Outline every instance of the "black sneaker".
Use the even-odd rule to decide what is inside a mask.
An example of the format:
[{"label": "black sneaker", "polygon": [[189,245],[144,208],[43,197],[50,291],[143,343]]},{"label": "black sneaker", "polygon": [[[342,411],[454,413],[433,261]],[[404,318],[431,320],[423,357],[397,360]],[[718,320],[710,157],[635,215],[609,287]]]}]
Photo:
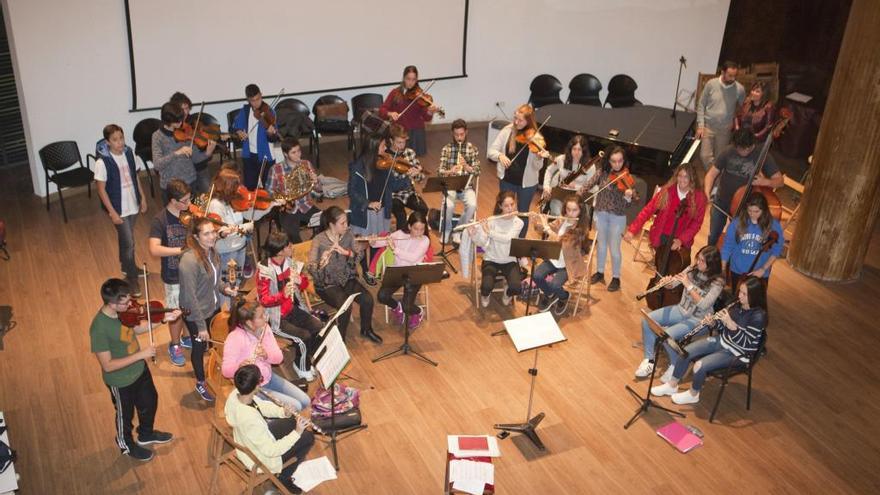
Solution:
[{"label": "black sneaker", "polygon": [[597,272],[595,273],[594,273],[590,280],[590,284],[594,284],[600,283],[605,284],[604,275],[602,272]]},{"label": "black sneaker", "polygon": [[568,308],[569,300],[570,302],[570,297],[563,300],[562,299],[557,302],[553,308],[553,313],[557,316],[563,316]]},{"label": "black sneaker", "polygon": [[138,437],[137,444],[141,446],[152,444],[162,444],[170,442],[174,436],[171,433],[159,431],[160,430],[153,430],[152,434],[146,435],[139,435]]},{"label": "black sneaker", "polygon": [[125,450],[122,450],[122,453],[142,462],[146,462],[152,459],[154,455],[152,451],[146,448],[140,446],[136,444],[129,444]]},{"label": "black sneaker", "polygon": [[614,292],[620,290],[620,282],[619,278],[614,278],[613,277],[607,288],[608,293],[609,292]]},{"label": "black sneaker", "polygon": [[366,272],[363,276],[363,280],[367,285],[372,287],[377,285],[378,282],[376,278],[372,275]]}]

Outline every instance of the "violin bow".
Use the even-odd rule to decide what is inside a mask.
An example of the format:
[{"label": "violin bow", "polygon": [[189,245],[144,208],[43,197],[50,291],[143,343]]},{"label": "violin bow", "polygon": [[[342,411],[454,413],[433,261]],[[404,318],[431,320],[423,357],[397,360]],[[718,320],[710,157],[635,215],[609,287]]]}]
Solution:
[{"label": "violin bow", "polygon": [[394,172],[393,169],[394,163],[399,155],[400,152],[394,151],[392,158],[392,164],[388,171],[383,188],[382,192],[380,195],[379,201],[380,205],[383,203],[384,195],[387,189],[387,188],[391,174]]},{"label": "violin bow", "polygon": [[[539,134],[541,130],[547,123],[550,119],[552,115],[548,115],[548,116],[537,129],[534,136],[528,141],[534,140],[534,137]],[[523,150],[528,148],[528,142],[526,145],[518,151],[510,161],[513,162],[519,155]],[[515,132],[512,128],[511,132]],[[542,149],[547,150],[542,147]]]},{"label": "violin bow", "polygon": [[[264,157],[263,161],[262,161],[258,178],[257,188],[254,193],[254,196],[251,208],[249,221],[253,224],[255,215],[255,208],[257,193],[258,190],[262,188],[263,183],[262,178],[263,172],[267,163],[267,157]],[[250,238],[251,253],[253,257],[255,266],[260,263],[257,255],[253,236],[249,236]]]},{"label": "violin bow", "polygon": [[601,192],[622,179],[628,174],[631,175],[628,169],[625,173],[621,173],[618,177],[610,181],[594,193],[585,199],[580,202],[584,203],[589,203]]},{"label": "violin bow", "polygon": [[[150,346],[153,347],[154,345],[154,340],[152,323],[150,306],[149,289],[147,275],[147,265],[145,262],[143,265],[144,288],[145,300],[145,307],[149,332],[149,338]],[[156,364],[156,357],[154,352],[152,359],[153,364]]]},{"label": "violin bow", "polygon": [[206,102],[202,101],[196,122],[193,128],[193,132],[189,146],[192,148],[194,141],[196,133],[200,124],[200,120],[204,109],[205,103]]},{"label": "violin bow", "polygon": [[[286,88],[281,88],[280,92],[278,93],[269,105],[270,110],[274,111],[275,107],[278,103],[284,94]],[[248,134],[250,134],[254,130],[259,123],[258,121],[249,129]]]},{"label": "violin bow", "polygon": [[422,95],[435,84],[436,80],[437,79],[433,79],[428,85],[426,89],[419,88],[418,91],[421,93],[413,99],[398,115],[398,119],[405,114]]}]

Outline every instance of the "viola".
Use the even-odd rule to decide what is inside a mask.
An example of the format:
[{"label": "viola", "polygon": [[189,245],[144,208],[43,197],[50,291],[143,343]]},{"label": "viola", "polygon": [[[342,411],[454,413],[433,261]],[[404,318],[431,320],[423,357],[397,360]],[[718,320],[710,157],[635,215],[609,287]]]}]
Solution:
[{"label": "viola", "polygon": [[[128,327],[134,327],[147,318],[147,313],[145,305],[133,299],[129,303],[128,309],[117,314],[122,324]],[[170,312],[174,311],[178,308],[165,308],[161,302],[157,301],[149,301],[150,314],[152,323],[157,324],[162,322],[164,318],[164,314]],[[190,310],[180,308],[184,316],[188,315]]]},{"label": "viola", "polygon": [[254,117],[264,126],[262,127],[268,128],[274,125],[276,121],[276,117],[270,106],[266,102],[262,102],[259,108],[253,110]]},{"label": "viola", "polygon": [[517,131],[515,138],[515,141],[520,144],[527,144],[530,151],[531,152],[536,154],[541,152],[546,151],[546,143],[544,137],[534,129],[528,128],[521,131]]},{"label": "viola", "polygon": [[394,157],[386,153],[378,156],[375,166],[380,170],[387,170],[391,169],[401,174],[407,174],[413,167],[412,163],[402,156]]},{"label": "viola", "polygon": [[245,186],[241,185],[236,192],[236,197],[231,201],[231,205],[235,211],[246,211],[252,208],[263,210],[271,208],[273,199],[272,195],[266,189],[258,188],[254,191],[248,190]]}]

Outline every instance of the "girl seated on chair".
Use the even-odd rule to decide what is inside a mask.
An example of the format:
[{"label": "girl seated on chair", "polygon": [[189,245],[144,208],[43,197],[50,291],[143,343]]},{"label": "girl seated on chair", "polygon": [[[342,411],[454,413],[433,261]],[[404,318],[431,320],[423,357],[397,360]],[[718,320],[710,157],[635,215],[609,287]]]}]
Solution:
[{"label": "girl seated on chair", "polygon": [[[314,443],[314,434],[305,430],[307,423],[304,419],[290,417],[290,413],[277,405],[256,396],[261,392],[260,382],[262,378],[261,370],[254,364],[248,364],[238,369],[234,376],[235,389],[228,397],[224,409],[226,421],[232,427],[234,439],[238,444],[248,448],[253,455],[272,472],[285,487],[293,493],[302,493],[301,489],[295,485],[292,477],[298,466],[305,459]],[[236,451],[237,457],[249,471],[255,468],[253,460],[244,452]],[[296,461],[285,467],[285,463],[295,457]]]},{"label": "girl seated on chair", "polygon": [[493,215],[508,215],[501,218],[491,219],[484,219],[480,224],[468,227],[468,233],[476,245],[484,249],[483,261],[481,267],[480,305],[484,308],[488,306],[496,275],[501,274],[506,278],[508,286],[502,297],[502,302],[505,306],[509,305],[513,297],[521,292],[521,283],[522,273],[516,258],[510,255],[511,240],[520,236],[524,223],[521,219],[517,217],[516,196],[513,191],[501,191],[497,197]]},{"label": "girl seated on chair", "polygon": [[[430,254],[430,240],[425,215],[419,211],[413,211],[408,218],[407,225],[389,235],[389,239],[370,242],[372,247],[386,247],[392,251],[394,260],[392,266],[411,266],[425,261]],[[421,289],[421,285],[414,285],[406,300],[400,302],[394,299],[393,295],[401,286],[383,286],[378,291],[378,300],[392,309],[395,324],[402,324],[405,313],[411,315],[408,322],[409,328],[414,329],[420,325],[423,317],[421,308],[414,304],[416,296]]]},{"label": "girl seated on chair", "polygon": [[[673,402],[677,404],[694,404],[700,400],[700,391],[708,373],[725,368],[735,363],[748,366],[750,357],[758,350],[768,321],[766,305],[766,293],[763,285],[757,277],[748,276],[741,280],[737,291],[738,303],[728,309],[720,310],[707,324],[720,328],[721,333],[695,342],[684,347],[688,357],[676,356],[672,378],[661,385],[652,387],[651,393],[657,396],[670,395]],[[678,384],[686,373],[690,363],[694,363],[693,381],[691,390],[678,392]]]},{"label": "girl seated on chair", "polygon": [[283,356],[265,314],[265,309],[256,301],[246,302],[242,299],[238,299],[231,310],[229,322],[230,332],[224,344],[221,372],[227,378],[232,378],[240,367],[250,364],[255,364],[261,372],[260,385],[274,394],[286,406],[298,411],[308,407],[310,400],[307,394],[291,383],[272,371],[272,365],[282,364]]},{"label": "girl seated on chair", "polygon": [[541,291],[543,300],[539,307],[541,313],[553,309],[557,315],[563,314],[568,306],[569,294],[562,286],[569,280],[576,280],[583,276],[588,269],[583,260],[582,244],[588,233],[587,215],[583,213],[578,197],[573,194],[566,197],[563,204],[565,218],[548,223],[546,216],[530,211],[530,216],[535,224],[535,230],[548,234],[548,240],[561,242],[562,248],[558,259],[545,260],[534,269],[533,278],[534,283]]}]

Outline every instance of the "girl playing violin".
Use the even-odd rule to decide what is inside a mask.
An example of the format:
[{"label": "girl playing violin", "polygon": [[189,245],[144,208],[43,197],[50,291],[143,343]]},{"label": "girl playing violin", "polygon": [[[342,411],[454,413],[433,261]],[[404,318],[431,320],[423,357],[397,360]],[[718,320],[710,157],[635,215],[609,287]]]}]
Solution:
[{"label": "girl playing violin", "polygon": [[[534,111],[531,106],[525,104],[519,106],[514,113],[513,123],[506,126],[501,130],[490,147],[487,154],[490,160],[497,162],[497,173],[500,180],[500,191],[512,191],[516,199],[516,209],[521,212],[529,211],[538,181],[539,172],[543,165],[543,159],[550,156],[544,147],[543,138],[537,130]],[[528,218],[523,223],[520,237],[525,235],[528,225]]]},{"label": "girl playing violin", "polygon": [[240,367],[251,364],[257,365],[261,373],[260,386],[264,389],[274,392],[274,396],[287,406],[297,411],[302,411],[311,403],[308,395],[290,382],[272,371],[272,366],[281,364],[283,360],[282,352],[269,325],[265,310],[257,301],[247,301],[238,298],[231,311],[229,322],[230,331],[224,343],[221,371],[224,377],[232,378]]},{"label": "girl playing violin", "polygon": [[[546,200],[550,198],[554,187],[561,184],[572,174],[580,170],[590,159],[588,144],[585,136],[578,134],[571,138],[566,147],[564,154],[558,156],[547,168],[545,172],[541,199]],[[593,165],[569,182],[566,187],[575,192],[595,174],[595,166]],[[562,213],[563,203],[560,199],[551,199],[549,206],[551,215],[558,216]]]},{"label": "girl playing violin", "polygon": [[395,187],[391,188],[392,202],[392,213],[398,228],[403,228],[407,219],[406,211],[407,207],[426,216],[428,212],[428,207],[425,202],[415,191],[414,183],[423,181],[425,176],[414,150],[406,146],[408,134],[405,128],[399,124],[391,124],[390,129],[389,149],[386,153],[396,157],[398,161],[402,161],[410,166],[409,170],[405,172],[398,171],[396,167],[392,167],[392,174],[395,179]]},{"label": "girl playing violin", "polygon": [[[626,223],[625,209],[631,205],[634,193],[632,186],[632,177],[629,173],[625,152],[621,146],[611,145],[605,151],[599,172],[586,182],[582,187],[580,193],[582,195],[596,185],[600,185],[600,191],[596,194],[595,215],[597,234],[597,270],[591,278],[591,284],[604,283],[604,271],[607,252],[611,250],[612,268],[612,279],[608,287],[609,292],[620,290],[621,240]],[[616,184],[605,187],[616,180]]]},{"label": "girl playing violin", "polygon": [[424,95],[418,83],[418,70],[415,66],[411,65],[404,68],[401,84],[390,91],[379,110],[380,117],[388,118],[404,127],[409,133],[406,146],[413,149],[418,157],[426,154],[426,147],[425,124],[433,119],[434,114],[439,108],[431,102],[425,106],[414,100]]},{"label": "girl playing violin", "polygon": [[[261,178],[264,184],[269,166],[275,162],[270,147],[269,141],[277,135],[277,130],[274,124],[275,112],[263,100],[261,91],[256,84],[248,84],[245,89],[247,100],[233,122],[232,131],[242,142],[243,176],[245,187],[249,190],[255,190]],[[263,176],[259,177],[263,160],[266,160],[266,167],[263,171]]]}]

